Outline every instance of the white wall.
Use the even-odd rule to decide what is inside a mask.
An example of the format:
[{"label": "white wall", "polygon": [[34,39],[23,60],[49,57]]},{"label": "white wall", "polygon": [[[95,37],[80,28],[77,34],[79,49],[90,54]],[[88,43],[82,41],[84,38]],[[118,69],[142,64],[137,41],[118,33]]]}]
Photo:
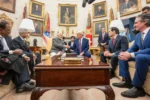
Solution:
[{"label": "white wall", "polygon": [[[58,31],[60,31],[61,33],[62,29],[65,31],[66,31],[66,28],[62,26],[58,26],[58,3],[65,4],[77,4],[77,15],[78,17],[77,22],[77,26],[71,27],[70,28],[70,37],[72,34],[72,29],[76,30],[80,29],[85,30],[86,28],[86,23],[87,19],[88,11],[90,11],[92,15],[92,5],[88,5],[88,3],[85,8],[82,8],[82,0],[35,0],[38,1],[45,3],[45,12],[49,12],[50,16],[51,25],[51,30],[55,31],[55,36]],[[0,14],[4,13],[13,19],[14,23],[11,34],[12,36],[13,37],[19,36],[18,35],[18,28],[20,23],[22,19],[22,15],[25,4],[26,3],[27,3],[28,13],[29,15],[29,1],[31,0],[16,0],[16,9],[15,14],[13,13],[11,13],[0,10]],[[94,19],[91,20],[94,21],[106,19],[109,19],[109,11],[111,6],[114,10],[115,18],[116,16],[117,9],[116,0],[97,0],[93,3],[104,1],[108,2],[107,3],[107,17],[100,18]],[[40,37],[34,37],[32,35],[31,40],[31,45],[34,38],[37,38],[38,40],[38,45],[41,46],[42,44],[42,38]],[[125,19],[131,17],[136,16],[141,12],[134,14],[122,17],[121,18],[121,19]],[[146,5],[150,5],[150,4],[146,4],[146,0],[141,0],[141,6],[144,7]],[[93,37],[93,45],[97,45],[97,38]],[[32,18],[29,16],[28,16],[28,17]]]}]

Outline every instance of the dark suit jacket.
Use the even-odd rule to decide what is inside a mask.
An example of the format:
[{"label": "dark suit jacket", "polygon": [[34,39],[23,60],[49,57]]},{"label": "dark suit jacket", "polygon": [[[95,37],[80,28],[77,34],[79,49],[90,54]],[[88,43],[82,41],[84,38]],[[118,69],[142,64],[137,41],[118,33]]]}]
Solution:
[{"label": "dark suit jacket", "polygon": [[[83,38],[82,42],[81,45],[82,43],[82,48],[81,52],[85,52],[84,53],[88,51],[89,49],[89,43],[88,39],[84,38]],[[79,39],[75,39],[74,44],[71,48],[72,49],[78,54],[80,53],[79,46]]]},{"label": "dark suit jacket", "polygon": [[70,42],[69,40],[68,45],[71,46],[71,41]]},{"label": "dark suit jacket", "polygon": [[[131,52],[129,53],[134,52],[135,56],[139,54],[145,54],[150,55],[150,29],[146,36],[142,44],[141,37],[141,33],[138,33],[136,36],[135,41],[132,47],[128,49],[128,52]],[[150,60],[149,61],[150,63]]]},{"label": "dark suit jacket", "polygon": [[[10,55],[8,50],[3,50],[3,45],[1,41],[0,42],[0,55],[1,57],[5,57],[7,58],[12,62],[14,63],[10,64],[7,64],[2,61],[1,60],[0,66],[0,70],[10,70],[7,74],[2,77],[2,83],[0,84],[7,84],[5,85],[9,84],[10,80],[11,80],[12,76],[14,73],[12,73],[12,71],[14,72],[21,73],[23,70],[25,66],[26,68],[26,66],[25,62],[23,58],[18,56],[19,55]],[[10,50],[12,50],[16,49],[16,48],[13,43],[11,38],[9,37],[5,37],[5,39]]]},{"label": "dark suit jacket", "polygon": [[21,38],[20,36],[17,37],[13,39],[13,44],[14,44],[16,48],[23,50],[23,53],[27,55],[28,56],[32,55],[33,54],[29,47],[27,46]]},{"label": "dark suit jacket", "polygon": [[118,35],[115,40],[115,42],[113,46],[112,40],[113,39],[109,40],[108,51],[112,53],[115,53],[115,55],[118,55],[120,52],[125,51],[128,49],[128,41],[126,36],[122,36]]},{"label": "dark suit jacket", "polygon": [[[9,37],[5,37],[5,39],[9,48],[12,50],[15,50],[16,48],[14,44],[12,43],[12,39]],[[0,42],[0,53],[7,54],[9,54],[9,50],[3,50],[3,45],[1,41]]]},{"label": "dark suit jacket", "polygon": [[98,39],[98,43],[100,47],[100,43],[106,43],[106,45],[108,45],[109,39],[110,39],[108,33],[105,33],[104,37],[104,41],[102,38],[102,33],[100,33]]}]

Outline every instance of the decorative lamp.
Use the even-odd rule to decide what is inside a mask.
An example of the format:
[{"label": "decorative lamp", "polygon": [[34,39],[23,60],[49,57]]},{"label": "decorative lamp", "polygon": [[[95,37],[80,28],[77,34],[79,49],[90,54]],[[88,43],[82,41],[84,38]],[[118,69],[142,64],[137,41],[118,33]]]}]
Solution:
[{"label": "decorative lamp", "polygon": [[30,19],[23,19],[19,27],[19,32],[35,32],[35,28],[32,20]]}]

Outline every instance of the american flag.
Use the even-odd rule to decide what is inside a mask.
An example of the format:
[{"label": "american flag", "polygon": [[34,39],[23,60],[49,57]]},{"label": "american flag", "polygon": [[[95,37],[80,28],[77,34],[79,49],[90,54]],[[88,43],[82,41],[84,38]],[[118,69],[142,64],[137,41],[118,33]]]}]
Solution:
[{"label": "american flag", "polygon": [[44,23],[43,28],[44,31],[43,32],[43,45],[46,49],[47,50],[49,51],[50,49],[50,20],[49,13],[46,13],[44,20],[44,21],[43,25]]}]

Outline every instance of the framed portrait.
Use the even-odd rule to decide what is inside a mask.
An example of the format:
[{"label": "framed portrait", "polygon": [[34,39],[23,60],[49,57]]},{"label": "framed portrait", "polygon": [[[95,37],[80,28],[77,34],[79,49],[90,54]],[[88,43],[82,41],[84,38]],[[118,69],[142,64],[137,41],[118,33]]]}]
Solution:
[{"label": "framed portrait", "polygon": [[58,7],[58,25],[61,26],[76,26],[77,24],[77,5],[75,4],[59,4]]},{"label": "framed portrait", "polygon": [[93,24],[93,35],[94,37],[98,37],[101,32],[102,34],[102,28],[105,28],[106,33],[108,30],[108,21],[106,20],[100,20],[98,21],[94,21]]},{"label": "framed portrait", "polygon": [[150,0],[146,0],[147,3],[150,3]]},{"label": "framed portrait", "polygon": [[35,30],[36,31],[30,34],[33,36],[42,36],[43,32],[43,21],[35,19],[32,19],[34,24]]},{"label": "framed portrait", "polygon": [[117,9],[119,13],[120,11],[120,15],[123,16],[135,13],[140,11],[141,9],[141,0],[117,0]]},{"label": "framed portrait", "polygon": [[93,4],[92,9],[93,14],[93,18],[97,18],[104,17],[107,15],[107,11],[106,2],[104,1],[102,2],[101,2]]},{"label": "framed portrait", "polygon": [[44,18],[44,5],[45,7],[44,3],[39,2],[35,1],[30,1],[30,8],[29,15],[33,17],[42,18]]},{"label": "framed portrait", "polygon": [[3,10],[13,13],[15,13],[15,10],[16,0],[0,0],[0,9]]}]

